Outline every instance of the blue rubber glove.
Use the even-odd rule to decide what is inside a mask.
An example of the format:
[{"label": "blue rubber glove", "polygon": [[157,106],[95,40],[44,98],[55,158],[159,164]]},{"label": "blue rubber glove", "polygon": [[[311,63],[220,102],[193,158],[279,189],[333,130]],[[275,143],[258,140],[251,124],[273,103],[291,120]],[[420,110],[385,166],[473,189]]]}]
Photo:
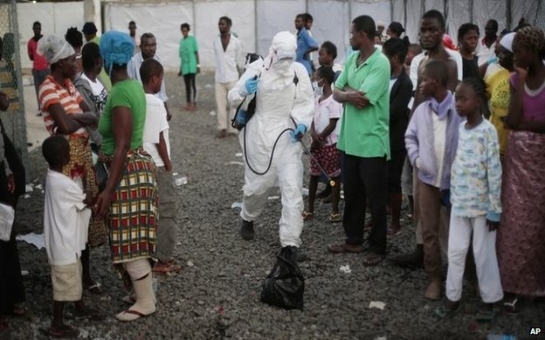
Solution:
[{"label": "blue rubber glove", "polygon": [[249,79],[245,82],[245,88],[247,95],[250,95],[256,92],[258,87],[258,81],[257,77],[253,77],[255,78]]},{"label": "blue rubber glove", "polygon": [[301,140],[306,132],[307,128],[304,124],[298,124],[295,130],[292,130],[290,133],[291,138],[293,142],[297,142]]},{"label": "blue rubber glove", "polygon": [[487,62],[488,65],[490,65],[498,61],[498,58],[497,57],[494,57],[490,58]]}]

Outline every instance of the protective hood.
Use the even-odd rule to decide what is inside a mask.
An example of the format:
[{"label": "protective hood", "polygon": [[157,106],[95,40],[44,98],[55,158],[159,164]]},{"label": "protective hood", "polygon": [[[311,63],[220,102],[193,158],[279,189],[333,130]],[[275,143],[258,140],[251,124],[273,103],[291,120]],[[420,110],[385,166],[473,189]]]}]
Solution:
[{"label": "protective hood", "polygon": [[283,60],[293,61],[296,57],[297,43],[296,37],[288,31],[283,31],[276,34],[269,49],[268,60],[271,65]]},{"label": "protective hood", "polygon": [[273,40],[265,63],[268,82],[276,83],[274,88],[281,88],[287,86],[293,81],[294,73],[292,65],[295,60],[297,45],[296,37],[291,33],[287,31],[283,31],[276,34]]}]

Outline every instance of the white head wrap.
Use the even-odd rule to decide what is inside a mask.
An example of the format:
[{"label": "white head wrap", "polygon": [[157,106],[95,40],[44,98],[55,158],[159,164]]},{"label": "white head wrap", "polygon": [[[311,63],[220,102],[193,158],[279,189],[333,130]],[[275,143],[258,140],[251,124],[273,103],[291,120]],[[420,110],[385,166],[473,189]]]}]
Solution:
[{"label": "white head wrap", "polygon": [[513,52],[512,47],[513,41],[516,34],[517,33],[513,32],[505,35],[504,35],[500,41],[500,45],[506,49],[511,52]]},{"label": "white head wrap", "polygon": [[47,61],[51,65],[61,60],[69,57],[75,54],[75,51],[69,43],[62,37],[54,35],[48,35],[40,39],[37,46],[37,53],[43,56]]}]

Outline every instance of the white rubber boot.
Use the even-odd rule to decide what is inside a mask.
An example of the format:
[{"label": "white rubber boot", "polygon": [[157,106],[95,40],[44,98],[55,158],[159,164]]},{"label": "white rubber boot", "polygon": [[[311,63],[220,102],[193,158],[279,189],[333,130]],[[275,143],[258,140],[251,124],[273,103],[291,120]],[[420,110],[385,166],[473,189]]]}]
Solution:
[{"label": "white rubber boot", "polygon": [[150,272],[146,277],[140,280],[133,281],[133,285],[134,293],[136,298],[136,302],[127,310],[120,313],[116,315],[116,318],[121,321],[132,321],[137,319],[143,317],[153,314],[156,310],[155,301],[155,295],[153,291],[152,284],[152,273]]}]

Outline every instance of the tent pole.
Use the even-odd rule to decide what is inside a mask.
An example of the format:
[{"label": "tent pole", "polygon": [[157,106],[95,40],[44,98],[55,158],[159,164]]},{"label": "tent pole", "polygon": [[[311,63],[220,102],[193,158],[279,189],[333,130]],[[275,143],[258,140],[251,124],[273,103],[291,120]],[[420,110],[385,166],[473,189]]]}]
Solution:
[{"label": "tent pole", "polygon": [[258,24],[257,26],[258,20],[258,12],[257,7],[258,1],[256,0],[254,0],[254,25],[255,43],[255,53],[259,53],[258,42]]},{"label": "tent pole", "polygon": [[539,17],[539,13],[541,12],[542,6],[542,1],[538,1],[537,6],[536,14],[535,16],[533,25],[536,26],[537,26]]},{"label": "tent pole", "polygon": [[194,33],[192,34],[196,35],[197,33],[197,27],[198,27],[196,19],[196,7],[195,0],[192,0],[192,19],[193,21]]},{"label": "tent pole", "polygon": [[353,21],[352,20],[352,0],[348,0],[348,6],[349,22]]},{"label": "tent pole", "polygon": [[443,12],[446,24],[446,32],[448,32],[449,28],[449,21],[448,19],[449,15],[448,0],[443,0]]},{"label": "tent pole", "polygon": [[404,19],[404,27],[407,27],[407,0],[403,0]]},{"label": "tent pole", "polygon": [[511,0],[506,0],[506,22],[507,28],[512,29],[512,13],[511,8],[512,10],[512,5]]},{"label": "tent pole", "polygon": [[473,0],[469,0],[470,16],[470,22],[473,22],[474,20],[474,2]]},{"label": "tent pole", "polygon": [[305,0],[305,12],[308,13],[309,11],[309,0]]},{"label": "tent pole", "polygon": [[395,0],[390,0],[390,22],[394,21],[394,6],[393,1]]}]

